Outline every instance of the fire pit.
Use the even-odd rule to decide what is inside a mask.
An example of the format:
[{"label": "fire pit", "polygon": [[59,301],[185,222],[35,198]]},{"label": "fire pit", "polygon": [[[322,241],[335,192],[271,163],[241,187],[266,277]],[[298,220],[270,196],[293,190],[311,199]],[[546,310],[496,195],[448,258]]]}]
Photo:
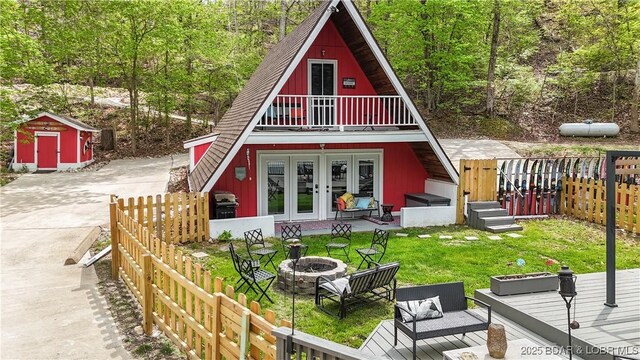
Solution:
[{"label": "fire pit", "polygon": [[[310,256],[300,258],[296,267],[296,294],[302,294],[311,295],[315,294],[315,281],[320,276],[325,276],[332,280],[344,276],[346,273],[347,265],[340,260],[327,257]],[[285,290],[289,294],[293,286],[293,260],[285,260],[280,263],[278,271],[278,286],[281,290]]]}]

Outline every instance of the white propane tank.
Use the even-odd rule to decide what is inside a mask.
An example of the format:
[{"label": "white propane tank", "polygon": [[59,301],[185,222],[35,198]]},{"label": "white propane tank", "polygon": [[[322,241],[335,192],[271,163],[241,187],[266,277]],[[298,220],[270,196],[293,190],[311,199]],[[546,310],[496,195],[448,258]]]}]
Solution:
[{"label": "white propane tank", "polygon": [[613,137],[617,136],[620,130],[619,126],[614,123],[593,123],[593,120],[586,120],[581,123],[568,123],[562,124],[559,128],[561,136],[594,137]]}]

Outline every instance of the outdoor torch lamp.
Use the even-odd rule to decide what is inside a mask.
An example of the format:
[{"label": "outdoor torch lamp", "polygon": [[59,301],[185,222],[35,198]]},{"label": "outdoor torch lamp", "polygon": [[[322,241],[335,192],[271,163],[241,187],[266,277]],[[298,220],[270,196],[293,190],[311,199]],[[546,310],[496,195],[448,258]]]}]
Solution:
[{"label": "outdoor torch lamp", "polygon": [[568,337],[568,345],[569,359],[572,360],[572,342],[571,329],[573,328],[577,329],[579,325],[577,321],[571,322],[570,311],[572,301],[577,294],[575,284],[577,278],[568,266],[562,266],[561,270],[558,272],[559,288],[559,293],[565,302],[567,309]]},{"label": "outdoor torch lamp", "polygon": [[296,281],[295,274],[298,260],[300,259],[301,251],[300,241],[297,239],[292,239],[290,244],[289,259],[292,260],[293,275],[292,284],[292,308],[291,335],[287,337],[287,351],[289,355],[293,355],[293,340],[292,338],[294,334],[295,324],[295,287]]}]

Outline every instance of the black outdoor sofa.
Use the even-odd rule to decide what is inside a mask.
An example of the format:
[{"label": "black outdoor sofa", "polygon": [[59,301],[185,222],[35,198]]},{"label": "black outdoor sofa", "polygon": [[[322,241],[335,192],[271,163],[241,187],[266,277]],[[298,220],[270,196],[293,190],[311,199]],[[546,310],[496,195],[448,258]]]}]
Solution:
[{"label": "black outdoor sofa", "polygon": [[[347,311],[381,299],[392,301],[395,295],[396,283],[395,275],[397,274],[400,265],[397,261],[382,265],[376,263],[376,266],[365,270],[355,272],[345,277],[333,281],[323,276],[316,278],[315,295],[315,303],[318,308],[326,313],[337,317],[341,319],[347,316]],[[338,306],[338,312],[333,312],[325,306],[324,301],[328,301],[333,304]],[[350,290],[344,286],[347,280]]]},{"label": "black outdoor sofa", "polygon": [[[416,360],[416,344],[417,340],[456,334],[465,334],[469,332],[486,330],[491,322],[491,306],[479,300],[465,296],[463,282],[448,283],[398,288],[396,292],[396,301],[420,300],[439,296],[442,307],[443,317],[432,319],[415,320],[415,315],[400,307],[396,303],[394,311],[394,346],[397,346],[397,334],[399,330],[406,334],[413,341],[413,359]],[[472,300],[483,305],[488,308],[488,320],[484,319],[480,316],[468,310],[467,300]],[[409,322],[403,322],[401,311],[408,313],[412,316],[414,320]]]}]

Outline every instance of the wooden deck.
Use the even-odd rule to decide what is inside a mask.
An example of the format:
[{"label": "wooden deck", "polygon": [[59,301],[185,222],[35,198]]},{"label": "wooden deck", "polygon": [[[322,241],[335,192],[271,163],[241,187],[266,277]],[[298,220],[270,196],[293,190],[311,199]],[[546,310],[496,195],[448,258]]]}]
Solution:
[{"label": "wooden deck", "polygon": [[[398,335],[398,344],[397,348],[393,346],[393,320],[383,320],[375,329],[364,342],[360,348],[362,351],[396,360],[412,359],[412,341],[400,331]],[[469,333],[465,336],[459,335],[448,336],[418,341],[417,346],[417,358],[421,360],[443,360],[442,352],[444,351],[486,344],[486,331],[479,332]],[[539,345],[545,350],[558,352],[562,350],[556,345],[529,331],[500,315],[492,311],[492,322],[501,324],[505,326],[508,340],[526,338]],[[486,318],[488,312],[484,309],[473,309],[472,311],[480,314]],[[575,355],[573,359],[580,359]],[[564,358],[568,357],[559,355]]]},{"label": "wooden deck", "polygon": [[[573,345],[579,355],[586,359],[612,359],[614,354],[633,359],[640,359],[640,269],[618,270],[616,276],[617,291],[616,300],[618,307],[612,308],[604,306],[606,296],[605,273],[577,274],[576,290],[578,294],[575,299],[571,311],[572,318],[575,309],[575,318],[580,324],[580,328],[572,331]],[[476,290],[475,297],[491,304],[494,311],[535,333],[541,334],[549,341],[563,345],[567,345],[567,317],[565,303],[556,291],[508,296],[497,296],[488,289]]]}]

